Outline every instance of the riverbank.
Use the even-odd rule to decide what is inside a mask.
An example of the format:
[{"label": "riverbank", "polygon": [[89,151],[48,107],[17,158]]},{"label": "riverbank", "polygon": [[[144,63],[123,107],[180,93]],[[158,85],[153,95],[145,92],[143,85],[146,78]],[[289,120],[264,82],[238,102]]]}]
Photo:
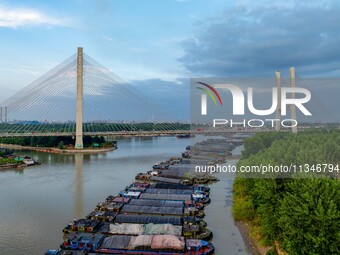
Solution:
[{"label": "riverbank", "polygon": [[[243,240],[246,249],[249,254],[254,255],[264,255],[269,250],[267,249],[263,249],[264,247],[259,246],[259,241],[252,237],[251,228],[251,227],[248,221],[235,220],[235,217],[232,213],[231,216],[233,218],[235,226],[236,226]],[[233,160],[235,165],[236,165],[239,160],[240,160],[242,151],[243,151],[243,146],[241,146],[236,148],[236,149],[232,151],[232,155],[227,157],[227,159],[230,165],[230,160]],[[234,189],[235,175],[232,179],[232,181],[231,188],[232,192],[230,195],[232,200],[231,205],[233,206],[235,202]],[[230,208],[232,212],[232,207],[230,207]]]},{"label": "riverbank", "polygon": [[23,146],[19,145],[7,144],[2,144],[1,142],[0,147],[10,149],[25,150],[29,150],[47,153],[62,154],[73,154],[77,153],[86,154],[94,154],[107,152],[115,150],[117,147],[104,148],[92,149],[85,149],[81,150],[71,149],[61,149],[57,148],[41,147]]},{"label": "riverbank", "polygon": [[36,165],[40,165],[40,164],[37,160],[33,158],[28,156],[24,156],[14,155],[12,150],[2,149],[0,149],[0,170],[5,169],[15,169],[27,167]]},{"label": "riverbank", "polygon": [[266,247],[262,246],[259,244],[259,240],[257,240],[251,236],[251,228],[250,224],[245,222],[239,221],[235,221],[235,223],[241,234],[248,251],[249,251],[251,255],[265,255],[270,249],[270,247]]},{"label": "riverbank", "polygon": [[2,164],[4,165],[0,165],[0,170],[7,169],[14,169],[23,168],[27,166],[26,164]]},{"label": "riverbank", "polygon": [[245,244],[247,248],[251,255],[266,255],[272,247],[270,246],[265,246],[261,244],[261,236],[259,233],[259,227],[256,222],[254,214],[254,208],[249,197],[245,192],[244,180],[236,177],[233,183],[233,209],[232,207],[233,214],[233,218],[237,227],[243,238]]}]

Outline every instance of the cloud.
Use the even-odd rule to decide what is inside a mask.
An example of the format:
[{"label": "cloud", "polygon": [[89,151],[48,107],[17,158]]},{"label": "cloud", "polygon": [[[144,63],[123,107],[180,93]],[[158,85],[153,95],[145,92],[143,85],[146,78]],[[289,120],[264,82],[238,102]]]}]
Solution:
[{"label": "cloud", "polygon": [[131,85],[138,90],[142,94],[152,99],[163,111],[167,113],[168,118],[175,120],[185,121],[189,119],[189,79],[179,79],[175,81],[168,81],[160,79],[146,79],[144,80],[137,80],[131,81]]},{"label": "cloud", "polygon": [[59,26],[70,26],[69,22],[65,19],[53,17],[36,10],[27,8],[11,8],[0,6],[0,27],[15,28],[36,25]]},{"label": "cloud", "polygon": [[28,74],[32,76],[37,76],[41,75],[41,72],[37,70],[33,69],[29,66],[22,65],[22,64],[10,61],[2,60],[0,58],[0,63],[4,64],[5,67],[0,67],[0,71],[6,72],[21,73],[21,74],[24,73]]},{"label": "cloud", "polygon": [[17,73],[25,73],[30,75],[31,76],[37,77],[41,75],[41,72],[36,70],[34,70],[27,68],[14,68],[16,69],[8,68],[0,68],[1,71]]},{"label": "cloud", "polygon": [[181,44],[185,53],[179,60],[193,75],[218,76],[234,76],[247,75],[258,76],[272,74],[277,69],[286,70],[291,66],[295,66],[299,74],[334,74],[339,73],[340,59],[340,52],[338,48],[340,44],[340,30],[338,25],[340,21],[340,9],[339,4],[324,3],[319,5],[304,5],[291,3],[286,6],[276,4],[272,5],[250,6],[239,4],[226,10],[221,14],[198,23],[199,31],[194,38],[184,40]]}]

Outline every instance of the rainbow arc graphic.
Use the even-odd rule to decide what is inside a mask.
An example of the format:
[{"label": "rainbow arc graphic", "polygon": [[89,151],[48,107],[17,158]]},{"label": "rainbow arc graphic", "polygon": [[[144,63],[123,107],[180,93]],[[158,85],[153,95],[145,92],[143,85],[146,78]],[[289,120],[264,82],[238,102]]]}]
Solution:
[{"label": "rainbow arc graphic", "polygon": [[[211,85],[201,82],[196,82],[199,84],[205,86],[206,88],[199,87],[196,88],[199,89],[205,92],[206,94],[210,96],[210,97],[213,101],[215,105],[217,104],[217,100],[215,99],[217,98],[219,102],[219,103],[222,107],[222,102],[221,98],[219,94]],[[205,89],[207,88],[208,88],[209,89]],[[216,95],[216,98],[215,97]]]},{"label": "rainbow arc graphic", "polygon": [[[207,94],[211,98],[215,105],[217,105],[217,101],[218,100],[219,103],[222,107],[222,100],[219,94],[211,85],[201,82],[196,82],[199,84],[205,87],[197,87],[197,89],[201,90],[206,93],[201,95],[201,114],[203,115],[207,115]],[[216,101],[216,97],[217,99]]]}]

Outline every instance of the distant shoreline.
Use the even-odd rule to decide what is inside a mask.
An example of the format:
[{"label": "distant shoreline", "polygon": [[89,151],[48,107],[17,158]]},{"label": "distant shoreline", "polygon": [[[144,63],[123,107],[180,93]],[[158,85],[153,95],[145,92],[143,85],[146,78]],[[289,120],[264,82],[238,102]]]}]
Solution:
[{"label": "distant shoreline", "polygon": [[64,149],[45,147],[39,147],[25,146],[10,144],[6,144],[0,143],[0,147],[9,149],[28,150],[36,151],[41,152],[59,154],[73,154],[77,153],[90,154],[94,154],[107,152],[115,150],[117,147],[104,148],[94,149],[84,149],[80,150],[74,149]]}]

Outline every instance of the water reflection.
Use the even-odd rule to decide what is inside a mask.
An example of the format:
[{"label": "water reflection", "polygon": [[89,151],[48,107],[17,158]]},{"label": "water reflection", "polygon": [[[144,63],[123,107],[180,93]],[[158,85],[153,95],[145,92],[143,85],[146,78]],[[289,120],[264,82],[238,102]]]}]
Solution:
[{"label": "water reflection", "polygon": [[0,173],[11,172],[15,172],[19,174],[23,174],[24,172],[24,168],[2,168],[4,169],[0,169]]},{"label": "water reflection", "polygon": [[83,159],[84,155],[82,153],[78,153],[74,155],[75,159],[75,174],[76,172],[75,181],[75,185],[76,189],[75,194],[75,217],[78,218],[82,217],[83,213]]}]

